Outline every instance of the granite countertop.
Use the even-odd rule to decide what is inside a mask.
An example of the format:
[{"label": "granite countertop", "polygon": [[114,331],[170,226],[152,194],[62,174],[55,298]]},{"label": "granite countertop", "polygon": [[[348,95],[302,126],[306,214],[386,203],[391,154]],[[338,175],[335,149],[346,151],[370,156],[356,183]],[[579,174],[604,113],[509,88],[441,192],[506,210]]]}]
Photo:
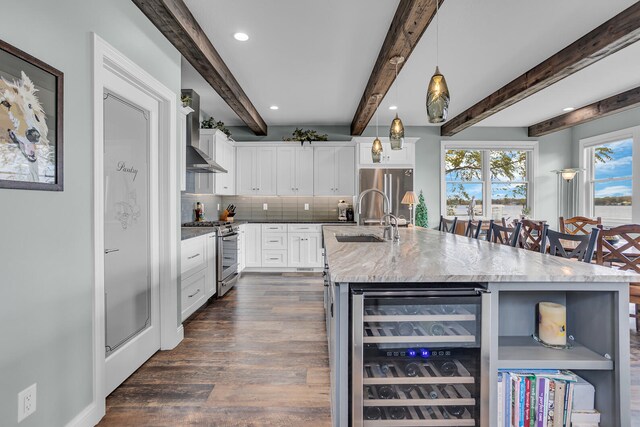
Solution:
[{"label": "granite countertop", "polygon": [[348,229],[324,226],[324,243],[326,250],[331,281],[360,283],[427,282],[640,282],[640,275],[630,273],[610,268],[561,258],[428,229],[412,227],[399,229],[400,242],[357,243],[336,241],[335,235],[382,235],[383,227],[369,226],[355,226]]},{"label": "granite countertop", "polygon": [[181,227],[181,240],[185,240],[196,237],[216,232],[218,228],[212,227]]}]

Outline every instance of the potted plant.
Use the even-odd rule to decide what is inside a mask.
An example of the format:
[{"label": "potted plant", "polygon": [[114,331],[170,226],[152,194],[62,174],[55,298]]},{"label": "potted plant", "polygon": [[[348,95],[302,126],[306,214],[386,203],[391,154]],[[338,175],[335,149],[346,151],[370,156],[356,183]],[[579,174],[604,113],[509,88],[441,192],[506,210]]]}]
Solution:
[{"label": "potted plant", "polygon": [[217,121],[212,117],[208,118],[210,119],[206,119],[201,122],[201,128],[204,129],[215,129],[219,130],[224,133],[227,137],[231,137],[231,133],[229,130],[222,121]]},{"label": "potted plant", "polygon": [[310,145],[314,141],[328,141],[328,134],[323,134],[321,135],[316,132],[318,131],[307,129],[309,130],[304,130],[300,128],[296,128],[292,134],[292,137],[286,138],[283,137],[283,141],[289,142],[293,141],[300,142],[302,147],[304,144],[304,142],[309,142]]},{"label": "potted plant", "polygon": [[182,94],[181,97],[182,106],[185,107],[186,107],[190,106],[192,99],[188,94]]}]

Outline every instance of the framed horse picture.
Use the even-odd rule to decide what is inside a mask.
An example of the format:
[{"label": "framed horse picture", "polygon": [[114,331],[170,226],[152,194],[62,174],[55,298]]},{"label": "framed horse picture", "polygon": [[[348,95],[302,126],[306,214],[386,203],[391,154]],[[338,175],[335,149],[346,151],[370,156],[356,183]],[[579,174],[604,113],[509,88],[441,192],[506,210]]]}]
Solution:
[{"label": "framed horse picture", "polygon": [[63,191],[63,73],[28,54],[5,42],[0,39],[0,188]]}]

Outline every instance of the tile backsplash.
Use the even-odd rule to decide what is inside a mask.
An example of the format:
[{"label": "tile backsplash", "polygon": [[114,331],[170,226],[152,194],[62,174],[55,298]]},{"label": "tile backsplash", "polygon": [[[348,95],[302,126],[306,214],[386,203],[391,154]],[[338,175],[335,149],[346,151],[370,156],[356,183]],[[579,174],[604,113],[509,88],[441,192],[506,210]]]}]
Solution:
[{"label": "tile backsplash", "polygon": [[191,194],[182,192],[181,197],[181,223],[184,223],[194,221],[195,217],[194,211],[195,205],[198,201],[204,204],[205,220],[217,220],[219,215],[217,209],[217,205],[220,204],[223,210],[226,205],[222,206],[221,196],[197,194]]},{"label": "tile backsplash", "polygon": [[343,200],[353,205],[353,196],[301,197],[253,196],[222,196],[222,209],[231,204],[236,206],[236,220],[250,220],[254,221],[271,220],[316,221],[333,221],[338,219],[338,201]]}]

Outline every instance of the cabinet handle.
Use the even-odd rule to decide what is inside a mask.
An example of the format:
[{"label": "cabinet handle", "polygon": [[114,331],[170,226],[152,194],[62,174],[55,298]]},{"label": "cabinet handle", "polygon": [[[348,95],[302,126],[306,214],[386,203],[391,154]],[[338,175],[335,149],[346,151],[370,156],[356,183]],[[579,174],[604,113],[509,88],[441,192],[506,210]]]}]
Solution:
[{"label": "cabinet handle", "polygon": [[188,260],[193,259],[197,257],[200,256],[200,253],[193,255],[187,258],[190,259]]},{"label": "cabinet handle", "polygon": [[117,252],[120,250],[118,249],[105,249],[104,252],[105,254],[114,253],[112,252]]},{"label": "cabinet handle", "polygon": [[269,258],[269,260],[279,260],[279,258]]},{"label": "cabinet handle", "polygon": [[269,243],[277,243],[280,241],[276,240],[270,240]]},{"label": "cabinet handle", "polygon": [[191,298],[198,294],[200,291],[199,287],[193,294],[189,295],[188,294],[188,298]]}]

